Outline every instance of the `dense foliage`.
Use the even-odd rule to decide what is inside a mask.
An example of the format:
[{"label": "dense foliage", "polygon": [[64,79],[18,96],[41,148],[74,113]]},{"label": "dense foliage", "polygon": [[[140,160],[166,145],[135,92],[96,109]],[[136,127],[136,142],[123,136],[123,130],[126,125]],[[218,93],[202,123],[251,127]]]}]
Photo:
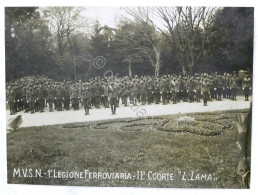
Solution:
[{"label": "dense foliage", "polygon": [[[163,29],[158,28],[148,16],[149,10],[145,8],[127,9],[128,18],[120,18],[116,28],[101,26],[98,20],[93,23],[81,16],[81,9],[76,7],[54,7],[48,8],[26,7],[6,7],[5,12],[6,80],[8,81],[28,75],[45,75],[57,79],[67,79],[76,80],[96,76],[102,76],[108,69],[121,76],[128,75],[130,68],[133,75],[154,75],[178,73],[185,74],[192,74],[196,72],[209,72],[213,71],[224,72],[237,71],[243,69],[252,71],[253,53],[254,9],[237,7],[231,8],[221,8],[211,13],[210,21],[195,26],[196,22],[187,23],[196,17],[201,21],[205,12],[203,8],[196,9],[189,7],[185,9],[187,14],[182,15],[184,8],[160,8],[156,10],[165,21],[168,17],[168,22],[173,22],[172,11],[175,10],[176,16],[181,16],[174,27],[167,30],[165,24]],[[105,57],[105,68],[99,69],[93,66],[97,56]]]}]

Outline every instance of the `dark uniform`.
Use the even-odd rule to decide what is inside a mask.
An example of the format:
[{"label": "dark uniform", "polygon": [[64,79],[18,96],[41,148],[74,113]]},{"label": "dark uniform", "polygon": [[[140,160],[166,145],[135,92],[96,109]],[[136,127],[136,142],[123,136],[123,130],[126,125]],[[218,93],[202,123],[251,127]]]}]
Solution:
[{"label": "dark uniform", "polygon": [[147,96],[147,84],[143,81],[142,80],[140,87],[139,86],[140,94],[140,100],[143,106],[144,105],[146,104]]},{"label": "dark uniform", "polygon": [[177,78],[173,78],[173,82],[172,80],[170,87],[170,90],[172,94],[172,98],[173,104],[176,104],[177,102],[177,98],[179,97],[177,97],[179,90],[179,85],[177,80],[175,79]]},{"label": "dark uniform", "polygon": [[157,81],[154,83],[153,90],[153,95],[155,103],[155,104],[159,104],[160,100],[160,92],[161,94],[160,90],[160,86]]},{"label": "dark uniform", "polygon": [[70,110],[70,100],[71,102],[70,98],[70,94],[69,85],[66,85],[64,88],[64,93],[63,91],[64,97],[64,102],[63,100],[64,105],[64,109],[69,110]]},{"label": "dark uniform", "polygon": [[57,111],[62,111],[63,110],[62,107],[62,102],[64,97],[64,93],[63,89],[61,85],[60,84],[57,88],[56,93],[56,105]]},{"label": "dark uniform", "polygon": [[231,81],[231,87],[230,85],[231,93],[231,100],[236,100],[236,97],[238,89],[238,80],[236,76],[232,78]]},{"label": "dark uniform", "polygon": [[169,89],[169,84],[167,80],[165,79],[164,78],[161,84],[162,101],[162,102],[164,105],[168,103],[169,102],[168,95],[170,90]]},{"label": "dark uniform", "polygon": [[46,95],[46,89],[41,85],[38,91],[38,92],[37,96],[38,94],[39,109],[40,112],[44,112],[45,103]]},{"label": "dark uniform", "polygon": [[134,83],[131,89],[132,97],[132,101],[133,105],[136,105],[137,101],[138,91],[138,85],[135,83]]},{"label": "dark uniform", "polygon": [[196,82],[196,101],[199,102],[200,102],[201,95],[202,83],[200,78],[198,78]]},{"label": "dark uniform", "polygon": [[14,87],[11,86],[10,90],[8,90],[7,96],[10,109],[10,115],[16,114],[15,103],[15,94]]},{"label": "dark uniform", "polygon": [[193,80],[193,78],[190,78],[187,83],[187,90],[190,104],[191,103],[194,101],[194,97],[195,83]]},{"label": "dark uniform", "polygon": [[54,99],[56,95],[56,91],[53,87],[53,85],[52,85],[48,88],[47,93],[47,100],[49,107],[49,112],[52,112],[53,110],[53,105]]},{"label": "dark uniform", "polygon": [[78,86],[74,86],[72,89],[71,99],[72,103],[72,106],[74,110],[78,110],[79,108],[79,91],[77,87]]},{"label": "dark uniform", "polygon": [[222,97],[223,87],[223,80],[220,75],[219,78],[217,80],[217,99],[218,101],[222,101]]},{"label": "dark uniform", "polygon": [[242,84],[243,92],[244,90],[245,101],[249,101],[249,99],[248,99],[252,84],[251,81],[250,77],[245,77]]},{"label": "dark uniform", "polygon": [[203,100],[204,104],[202,105],[207,106],[207,104],[209,93],[209,89],[208,84],[206,79],[206,81],[204,80],[203,84],[202,82],[202,87],[201,91],[203,96]]},{"label": "dark uniform", "polygon": [[115,114],[116,113],[117,99],[118,95],[117,97],[117,93],[114,88],[114,84],[111,84],[109,87],[109,95],[111,108],[112,114]]},{"label": "dark uniform", "polygon": [[85,111],[85,115],[89,115],[90,104],[91,94],[90,88],[89,88],[87,84],[84,89],[83,87],[82,95],[82,99]]},{"label": "dark uniform", "polygon": [[146,87],[147,87],[147,100],[148,104],[151,104],[153,101],[153,86],[151,82],[152,81],[149,81]]}]

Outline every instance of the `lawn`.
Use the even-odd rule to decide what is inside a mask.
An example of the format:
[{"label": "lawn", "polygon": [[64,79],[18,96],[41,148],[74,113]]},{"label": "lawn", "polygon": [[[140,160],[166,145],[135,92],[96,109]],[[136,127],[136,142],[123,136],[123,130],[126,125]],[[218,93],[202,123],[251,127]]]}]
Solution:
[{"label": "lawn", "polygon": [[[62,185],[107,186],[161,187],[184,188],[242,188],[241,179],[237,174],[237,166],[240,158],[238,149],[236,143],[238,134],[235,119],[236,113],[245,112],[249,110],[221,111],[220,112],[188,114],[182,115],[162,116],[151,118],[120,119],[97,122],[80,123],[35,127],[31,127],[21,128],[15,132],[7,134],[7,153],[8,183],[19,184],[39,184]],[[109,173],[129,173],[136,175],[136,171],[145,171],[146,175],[150,170],[153,173],[170,173],[174,175],[174,180],[153,180],[146,176],[141,180],[135,178],[127,180],[121,179],[99,179],[77,178],[50,178],[46,176],[40,177],[13,177],[14,169],[24,169],[40,169],[46,173],[49,169],[64,172],[82,171],[87,170],[92,172]],[[182,125],[178,123],[178,119],[185,116],[195,120],[192,124]],[[209,175],[212,176],[212,180],[199,179],[197,174]],[[193,170],[194,172],[194,180],[189,179]],[[184,171],[188,179],[182,180]]]}]

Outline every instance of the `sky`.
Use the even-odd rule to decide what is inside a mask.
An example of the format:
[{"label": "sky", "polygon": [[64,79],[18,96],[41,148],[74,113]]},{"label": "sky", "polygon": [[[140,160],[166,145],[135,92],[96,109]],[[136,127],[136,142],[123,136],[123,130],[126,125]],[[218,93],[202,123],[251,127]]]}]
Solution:
[{"label": "sky", "polygon": [[118,15],[123,14],[123,11],[119,8],[121,7],[84,7],[84,8],[81,14],[87,18],[94,19],[100,20],[99,21],[102,26],[107,25],[110,27],[114,27],[116,26],[116,22],[118,22],[118,19],[116,19]]}]

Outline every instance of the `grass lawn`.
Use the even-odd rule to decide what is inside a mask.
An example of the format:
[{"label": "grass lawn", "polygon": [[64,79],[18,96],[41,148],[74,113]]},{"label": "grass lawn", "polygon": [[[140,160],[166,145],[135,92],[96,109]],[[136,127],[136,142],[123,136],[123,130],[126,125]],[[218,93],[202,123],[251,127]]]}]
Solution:
[{"label": "grass lawn", "polygon": [[[237,175],[237,166],[240,158],[238,149],[236,143],[238,134],[235,120],[234,119],[235,114],[241,112],[248,112],[246,110],[220,112],[188,114],[182,116],[188,116],[196,119],[196,123],[189,126],[177,126],[177,119],[181,116],[177,115],[159,117],[143,119],[138,118],[134,119],[121,119],[97,122],[81,123],[35,127],[30,127],[22,128],[13,133],[7,134],[7,147],[8,183],[23,184],[79,185],[92,186],[120,186],[153,187],[194,188],[242,188],[240,176]],[[115,179],[49,178],[45,176],[32,178],[28,177],[13,177],[13,169],[41,169],[43,173],[50,169],[54,169],[57,171],[81,171],[88,170],[93,172],[124,173],[130,173],[136,175],[136,171],[145,171],[146,175],[150,171],[157,173],[170,173],[174,174],[174,180],[150,180],[147,176],[142,180],[133,179],[129,180]],[[193,180],[182,180],[182,175],[185,171],[187,178],[190,178],[191,171],[195,171],[194,176],[197,174],[211,174],[213,179],[208,181],[195,179]]]}]

